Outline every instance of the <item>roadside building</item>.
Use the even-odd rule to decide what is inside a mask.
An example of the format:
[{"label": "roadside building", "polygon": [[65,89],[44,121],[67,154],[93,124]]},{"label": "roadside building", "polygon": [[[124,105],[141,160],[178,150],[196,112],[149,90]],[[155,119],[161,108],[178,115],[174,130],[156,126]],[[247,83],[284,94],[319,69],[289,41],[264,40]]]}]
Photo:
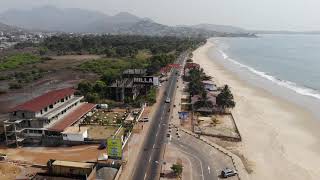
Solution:
[{"label": "roadside building", "polygon": [[44,175],[49,179],[62,179],[66,178],[85,179],[95,179],[94,177],[96,173],[95,168],[97,163],[85,162],[64,161],[60,160],[49,160],[47,164],[48,172],[42,175]]},{"label": "roadside building", "polygon": [[201,107],[196,107],[195,104],[202,99],[200,95],[196,95],[192,97],[191,98],[192,109],[195,113],[196,112],[203,114],[212,114],[217,113],[221,110],[219,109],[216,103],[216,95],[212,93],[208,93],[207,96],[207,101],[210,101],[212,106],[210,106],[205,104]]},{"label": "roadside building", "polygon": [[9,120],[4,122],[4,128],[6,141],[7,145],[11,144],[15,144],[17,145],[29,140],[41,141],[43,137],[55,135],[56,136],[61,136],[61,132],[65,129],[78,121],[82,118],[96,106],[93,104],[80,102],[85,97],[75,95],[75,90],[71,88],[65,88],[52,91],[49,92],[37,97],[17,106],[11,110]]},{"label": "roadside building", "polygon": [[204,88],[209,91],[217,91],[218,89],[214,82],[209,80],[205,80],[207,81],[202,81],[203,85],[204,83]]},{"label": "roadside building", "polygon": [[85,138],[88,138],[88,129],[87,127],[75,126],[71,126],[67,128],[62,132],[63,140],[66,141],[84,141]]},{"label": "roadside building", "polygon": [[126,99],[131,100],[135,100],[139,95],[143,95],[146,94],[149,89],[153,86],[158,86],[159,84],[159,79],[158,77],[150,76],[146,76],[147,69],[128,69],[124,71],[123,70],[122,76],[120,79],[116,80],[109,86],[108,87],[110,95],[114,100],[119,101],[125,101]]}]

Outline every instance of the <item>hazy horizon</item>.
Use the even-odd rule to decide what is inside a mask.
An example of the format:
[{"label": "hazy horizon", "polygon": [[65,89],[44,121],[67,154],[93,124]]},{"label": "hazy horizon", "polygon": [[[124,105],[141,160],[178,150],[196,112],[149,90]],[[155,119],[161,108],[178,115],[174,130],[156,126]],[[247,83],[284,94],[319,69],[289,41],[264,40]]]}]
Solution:
[{"label": "hazy horizon", "polygon": [[281,2],[276,0],[262,0],[258,2],[254,0],[231,1],[231,0],[220,1],[216,0],[201,0],[197,1],[185,0],[164,0],[160,1],[150,0],[141,0],[137,1],[129,0],[90,0],[90,2],[86,0],[26,0],[22,1],[18,0],[5,0],[0,2],[0,13],[10,9],[30,9],[35,7],[48,6],[54,6],[60,8],[75,8],[98,11],[109,15],[113,15],[122,12],[128,12],[137,16],[150,18],[156,22],[172,26],[177,25],[211,24],[228,25],[235,26],[251,30],[258,30],[309,31],[315,31],[320,30],[320,24],[317,17],[320,16],[317,7],[320,7],[320,1],[312,0],[305,1],[301,0],[282,0]]}]

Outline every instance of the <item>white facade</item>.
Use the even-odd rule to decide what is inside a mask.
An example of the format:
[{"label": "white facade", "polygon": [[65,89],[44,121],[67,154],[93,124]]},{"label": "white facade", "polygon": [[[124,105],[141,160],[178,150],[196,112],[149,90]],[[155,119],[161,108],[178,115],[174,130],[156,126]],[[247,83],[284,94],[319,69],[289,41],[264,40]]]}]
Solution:
[{"label": "white facade", "polygon": [[88,129],[86,127],[82,127],[78,128],[80,127],[70,126],[72,127],[68,127],[63,133],[62,131],[63,140],[70,141],[84,141],[84,139],[88,137]]}]

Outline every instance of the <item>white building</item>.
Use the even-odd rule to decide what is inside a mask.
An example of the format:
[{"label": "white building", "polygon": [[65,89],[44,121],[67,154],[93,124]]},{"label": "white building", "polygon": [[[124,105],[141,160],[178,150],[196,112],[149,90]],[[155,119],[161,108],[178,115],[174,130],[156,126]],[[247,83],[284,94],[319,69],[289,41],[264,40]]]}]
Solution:
[{"label": "white building", "polygon": [[87,127],[71,126],[67,128],[62,132],[63,140],[70,141],[84,141],[84,139],[88,137],[88,129]]}]

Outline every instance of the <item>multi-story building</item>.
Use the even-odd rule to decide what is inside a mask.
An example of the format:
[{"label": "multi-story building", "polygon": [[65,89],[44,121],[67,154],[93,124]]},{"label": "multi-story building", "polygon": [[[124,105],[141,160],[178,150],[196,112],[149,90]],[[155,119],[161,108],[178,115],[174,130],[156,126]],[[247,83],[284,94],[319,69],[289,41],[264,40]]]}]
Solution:
[{"label": "multi-story building", "polygon": [[18,145],[28,138],[35,139],[41,139],[41,137],[52,135],[59,135],[64,129],[80,120],[86,113],[92,110],[96,106],[93,104],[80,102],[85,97],[75,95],[75,90],[71,88],[65,88],[63,89],[55,90],[44,94],[17,106],[11,110],[9,120],[4,122],[4,129],[5,133],[6,141],[8,145],[14,143]]}]

